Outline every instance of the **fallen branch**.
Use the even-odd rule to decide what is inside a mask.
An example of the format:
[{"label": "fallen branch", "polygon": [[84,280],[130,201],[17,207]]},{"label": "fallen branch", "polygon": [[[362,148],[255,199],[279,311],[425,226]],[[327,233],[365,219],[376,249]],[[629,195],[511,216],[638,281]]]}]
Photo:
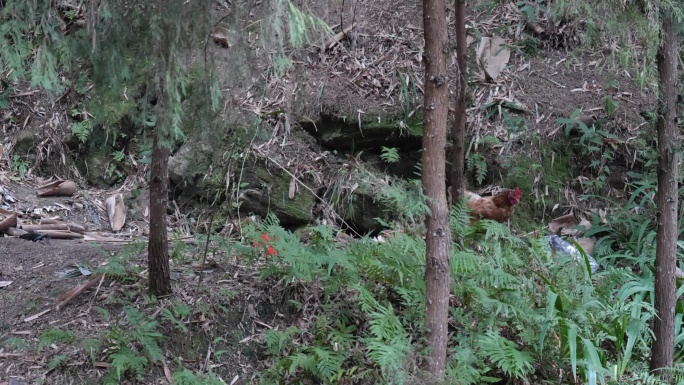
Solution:
[{"label": "fallen branch", "polygon": [[9,227],[9,228],[5,230],[5,233],[11,236],[15,236],[18,237],[28,233],[29,232],[19,229],[18,229],[15,227]]},{"label": "fallen branch", "polygon": [[98,274],[80,286],[77,287],[58,297],[59,302],[55,307],[56,310],[60,310],[64,306],[81,294],[98,283],[100,281],[104,279],[104,274]]},{"label": "fallen branch", "polygon": [[53,218],[42,218],[39,223],[41,225],[61,225],[66,224],[72,232],[73,231],[79,232],[83,232],[85,231],[85,227],[81,225],[71,222],[65,222],[59,219]]},{"label": "fallen branch", "polygon": [[30,96],[39,92],[38,90],[34,90],[32,91],[28,91],[6,96],[9,98],[17,98],[26,96]]}]

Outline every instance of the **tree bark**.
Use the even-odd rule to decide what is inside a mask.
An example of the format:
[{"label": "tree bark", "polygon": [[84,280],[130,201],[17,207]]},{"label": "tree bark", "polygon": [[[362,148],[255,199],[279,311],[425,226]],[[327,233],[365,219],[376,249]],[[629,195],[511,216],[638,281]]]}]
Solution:
[{"label": "tree bark", "polygon": [[445,0],[423,0],[423,16],[425,40],[425,64],[426,68],[425,85],[422,166],[422,181],[430,213],[427,219],[426,250],[426,304],[425,323],[430,352],[426,368],[434,378],[439,380],[443,378],[446,360],[449,294],[451,285],[450,270],[450,256],[451,238],[449,224],[449,213],[446,196],[446,186],[445,155],[448,109],[448,78],[447,73],[448,41]]},{"label": "tree bark", "polygon": [[452,128],[452,139],[453,143],[452,152],[451,187],[451,196],[452,202],[458,202],[463,196],[466,187],[465,174],[465,149],[464,149],[466,122],[466,113],[465,98],[466,94],[467,54],[465,4],[465,0],[455,0],[455,32],[458,74],[457,77],[457,87],[454,124]]},{"label": "tree bark", "polygon": [[673,367],[674,341],[674,322],[676,298],[676,288],[675,275],[678,228],[677,219],[678,197],[678,159],[677,151],[678,129],[677,118],[678,40],[672,17],[670,14],[664,15],[662,27],[662,42],[657,55],[657,63],[660,79],[660,111],[657,123],[659,155],[657,204],[658,212],[657,244],[656,248],[655,305],[656,315],[653,326],[655,342],[652,346],[652,355],[650,365],[651,370]]},{"label": "tree bark", "polygon": [[167,219],[166,212],[168,196],[168,166],[169,150],[159,139],[159,133],[155,132],[152,154],[150,189],[150,226],[148,250],[149,293],[158,297],[170,294],[172,291],[171,286],[167,234]]}]

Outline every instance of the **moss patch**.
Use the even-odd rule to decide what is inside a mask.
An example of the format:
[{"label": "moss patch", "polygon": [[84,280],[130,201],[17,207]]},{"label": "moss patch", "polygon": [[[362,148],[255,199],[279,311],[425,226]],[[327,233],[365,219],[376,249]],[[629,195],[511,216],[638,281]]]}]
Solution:
[{"label": "moss patch", "polygon": [[572,150],[567,143],[551,143],[539,142],[539,153],[535,155],[522,154],[509,158],[506,163],[507,172],[501,172],[501,185],[512,188],[518,186],[523,192],[523,198],[517,208],[512,220],[513,227],[524,231],[530,231],[545,226],[551,218],[550,209],[558,202],[564,200],[564,189],[575,173]]},{"label": "moss patch", "polygon": [[312,209],[315,203],[315,198],[309,191],[302,188],[295,194],[294,199],[289,199],[289,188],[291,177],[281,170],[268,170],[262,166],[255,168],[254,172],[266,189],[267,187],[269,200],[273,210],[279,218],[286,218],[298,222],[309,222],[313,220]]},{"label": "moss patch", "polygon": [[326,148],[346,152],[356,152],[371,149],[379,150],[381,146],[392,147],[408,150],[420,148],[423,116],[417,113],[407,120],[401,111],[394,111],[390,112],[379,110],[363,113],[357,113],[346,115],[342,113],[333,111],[326,111],[320,114],[320,118],[315,123],[309,120],[298,122],[309,134],[319,139],[321,144]]}]

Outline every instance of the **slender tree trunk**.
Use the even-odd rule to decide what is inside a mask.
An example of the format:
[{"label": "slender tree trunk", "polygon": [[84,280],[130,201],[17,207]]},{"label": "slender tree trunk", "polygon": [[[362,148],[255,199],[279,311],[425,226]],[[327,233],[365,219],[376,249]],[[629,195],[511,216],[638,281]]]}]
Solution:
[{"label": "slender tree trunk", "polygon": [[426,367],[435,379],[443,379],[446,361],[448,308],[451,283],[450,272],[450,256],[451,238],[449,224],[449,214],[446,196],[446,186],[445,155],[448,108],[448,82],[447,69],[448,41],[445,0],[423,0],[423,14],[425,41],[425,64],[426,68],[425,87],[422,168],[422,180],[424,191],[427,197],[430,214],[427,219],[426,249],[426,308],[425,325],[427,329],[427,340],[430,346],[430,354]]},{"label": "slender tree trunk", "polygon": [[677,81],[678,39],[671,14],[663,17],[662,33],[663,39],[657,55],[657,64],[660,77],[660,111],[657,123],[659,155],[657,204],[658,208],[658,216],[655,288],[655,304],[656,316],[653,327],[655,337],[650,365],[651,370],[672,367],[674,350],[674,321],[676,298],[675,268],[678,231],[677,217],[678,199],[678,162],[677,147],[678,135],[677,112]]},{"label": "slender tree trunk", "polygon": [[166,213],[168,196],[168,166],[169,150],[159,139],[159,134],[155,132],[152,154],[150,189],[150,226],[148,250],[149,292],[159,297],[171,293],[170,273],[167,234],[167,217]]},{"label": "slender tree trunk", "polygon": [[465,170],[465,151],[464,147],[466,123],[466,113],[465,98],[466,94],[467,52],[466,32],[465,25],[466,21],[465,12],[465,0],[455,0],[455,34],[456,44],[458,73],[457,80],[457,87],[454,124],[452,128],[452,134],[453,146],[452,150],[451,195],[452,202],[458,202],[463,195],[466,187],[466,183],[464,174]]}]

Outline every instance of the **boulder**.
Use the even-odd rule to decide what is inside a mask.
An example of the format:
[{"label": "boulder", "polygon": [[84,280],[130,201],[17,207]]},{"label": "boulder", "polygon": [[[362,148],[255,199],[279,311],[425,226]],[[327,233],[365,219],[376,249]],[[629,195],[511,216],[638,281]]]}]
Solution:
[{"label": "boulder", "polygon": [[128,170],[122,169],[125,166],[123,162],[115,167],[111,168],[112,156],[105,150],[93,150],[76,162],[79,171],[86,179],[89,185],[101,188],[108,188],[124,180]]},{"label": "boulder", "polygon": [[191,140],[184,143],[176,153],[169,158],[168,171],[170,181],[175,188],[179,189],[185,193],[194,194],[198,188],[198,184],[201,178],[206,175],[210,170],[214,153],[214,149],[205,141],[196,140],[196,141]]},{"label": "boulder", "polygon": [[[238,201],[241,213],[247,214],[252,213],[264,217],[270,213],[275,215],[283,226],[295,226],[308,224],[313,221],[313,210],[316,203],[316,198],[310,191],[302,186],[283,170],[269,165],[266,161],[260,159],[246,165],[242,173],[242,179],[235,182],[241,185]],[[310,178],[304,178],[303,182],[315,192],[318,188]],[[292,195],[291,190],[296,183],[296,191]]]}]

